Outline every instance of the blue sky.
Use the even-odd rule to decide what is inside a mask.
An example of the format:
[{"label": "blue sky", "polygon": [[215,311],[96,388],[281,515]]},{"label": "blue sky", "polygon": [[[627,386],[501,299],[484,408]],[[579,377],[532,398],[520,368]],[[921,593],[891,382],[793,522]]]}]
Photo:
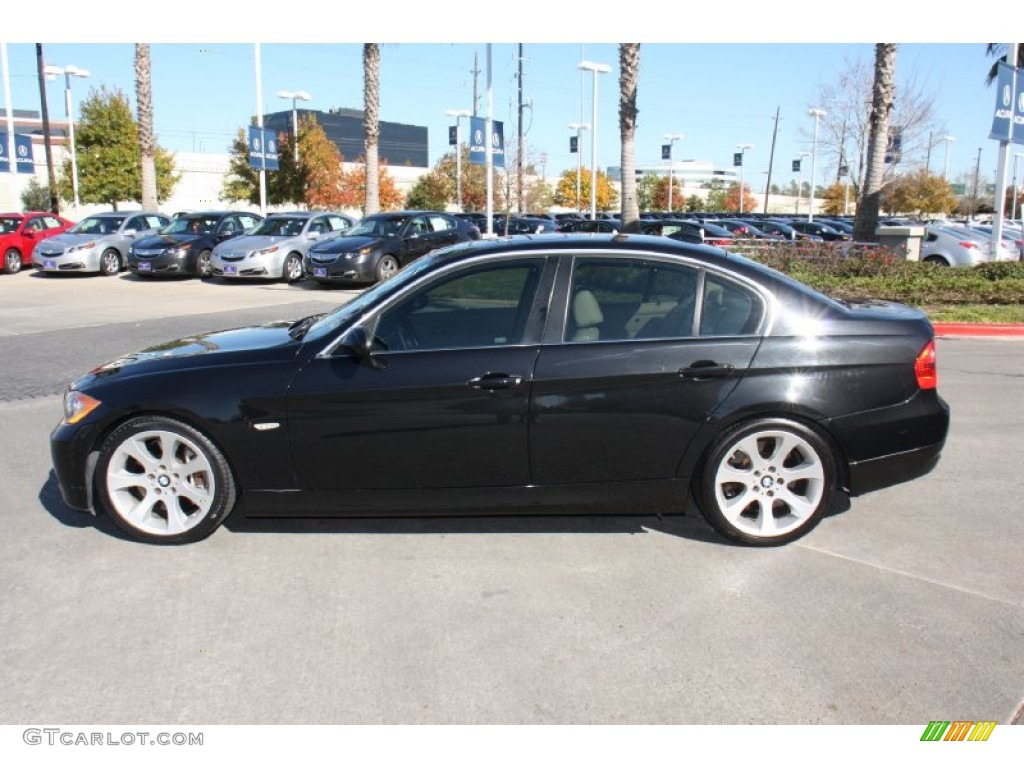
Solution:
[{"label": "blue sky", "polygon": [[[492,45],[492,88],[495,119],[504,120],[506,137],[515,135],[517,34],[524,38],[524,96],[532,105],[525,117],[527,145],[536,157],[546,154],[548,173],[576,166],[576,157],[569,152],[569,122],[591,122],[591,75],[582,78],[576,64],[583,58],[612,65],[612,72],[599,78],[598,165],[618,165],[617,44],[596,41],[618,30],[643,40],[639,88],[638,165],[658,164],[665,133],[684,134],[673,150],[675,159],[709,160],[721,167],[730,166],[737,143],[751,143],[744,173],[756,190],[767,172],[776,107],[781,112],[772,181],[785,185],[792,177],[790,161],[809,148],[813,120],[807,114],[821,88],[857,58],[872,61],[873,44],[846,42],[834,30],[822,28],[824,42],[808,42],[809,27],[789,16],[745,16],[735,42],[728,42],[732,28],[720,30],[723,42],[688,42],[694,27],[710,23],[692,12],[652,10],[641,19],[664,19],[666,24],[595,25],[561,24],[550,9],[538,17],[529,2],[518,5],[526,18],[551,18],[551,24],[504,24]],[[253,33],[224,11],[203,10],[204,28],[233,30],[215,36],[230,42],[189,42],[152,32],[156,130],[161,145],[173,151],[223,152],[235,133],[256,109]],[[478,59],[481,115],[486,111],[486,44],[473,42],[423,42],[466,33],[449,24],[459,15],[417,6],[420,25],[395,26],[385,38],[399,41],[382,45],[381,119],[428,126],[430,163],[448,150],[446,109],[472,108],[474,53]],[[996,144],[987,138],[996,94],[983,81],[990,62],[981,42],[927,43],[927,31],[919,21],[903,27],[918,41],[899,45],[896,77],[901,84],[911,77],[934,98],[940,128],[956,137],[950,151],[950,177],[972,169],[982,147],[982,175],[993,175]],[[288,109],[291,104],[274,96],[278,90],[305,90],[314,96],[309,108],[362,107],[361,44],[350,41],[359,30],[314,29],[307,23],[296,41],[297,30],[266,29],[261,47],[264,112]],[[134,95],[132,30],[75,26],[81,7],[70,4],[44,47],[47,63],[87,67],[93,76],[72,82],[76,109],[91,87],[105,85]],[[39,109],[33,43],[8,44],[13,107]],[[64,117],[63,80],[48,83],[50,115]],[[754,24],[765,30],[764,39],[793,40],[785,43],[742,42]],[[944,143],[932,151],[931,169],[941,173],[945,155]],[[202,4],[177,3],[179,22]],[[194,25],[175,24],[173,35],[194,34]],[[847,33],[871,40],[853,23]],[[589,164],[589,138],[584,141],[584,165]],[[676,17],[680,34],[670,39]],[[898,29],[901,18],[888,16]]]}]

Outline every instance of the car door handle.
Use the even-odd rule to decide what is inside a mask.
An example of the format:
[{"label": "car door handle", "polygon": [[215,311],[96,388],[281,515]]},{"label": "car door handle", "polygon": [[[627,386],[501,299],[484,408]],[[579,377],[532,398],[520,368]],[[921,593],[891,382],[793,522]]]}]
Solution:
[{"label": "car door handle", "polygon": [[717,362],[709,360],[700,360],[695,362],[688,367],[679,369],[678,373],[682,378],[687,379],[697,380],[717,378],[725,378],[730,376],[735,372],[735,367],[731,364],[718,364]]},{"label": "car door handle", "polygon": [[522,376],[499,373],[494,373],[473,378],[468,382],[469,386],[475,389],[497,390],[502,389],[508,389],[519,386],[522,382]]}]

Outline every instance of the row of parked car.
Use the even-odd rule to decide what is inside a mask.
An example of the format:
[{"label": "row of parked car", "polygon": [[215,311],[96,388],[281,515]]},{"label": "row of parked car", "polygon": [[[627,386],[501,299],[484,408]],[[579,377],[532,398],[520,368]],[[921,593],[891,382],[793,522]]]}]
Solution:
[{"label": "row of parked car", "polygon": [[[290,283],[306,278],[322,283],[360,284],[386,280],[416,258],[440,247],[480,238],[487,225],[483,214],[451,214],[428,211],[406,211],[376,214],[359,221],[339,212],[302,211],[261,216],[252,212],[226,211],[184,212],[173,219],[159,212],[135,211],[97,213],[76,224],[50,213],[0,214],[0,251],[4,253],[3,272],[15,273],[29,264],[42,273],[91,272],[109,276],[127,270],[141,277],[182,276],[278,279]],[[729,248],[738,238],[772,241],[851,241],[853,225],[840,219],[813,220],[756,217],[706,218],[647,214],[626,226],[607,213],[591,219],[572,214],[556,216],[544,214],[494,218],[493,229],[497,235],[538,234],[565,232],[632,233],[665,236],[684,242]],[[1019,227],[1006,226],[1001,248],[991,252],[991,228],[940,223],[928,225],[921,259],[938,265],[967,266],[990,260],[1016,260],[1024,257],[1024,238]]]}]

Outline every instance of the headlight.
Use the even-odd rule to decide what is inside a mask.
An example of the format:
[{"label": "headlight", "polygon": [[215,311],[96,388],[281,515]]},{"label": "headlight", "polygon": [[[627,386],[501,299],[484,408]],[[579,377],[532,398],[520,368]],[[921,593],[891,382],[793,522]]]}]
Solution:
[{"label": "headlight", "polygon": [[276,245],[265,249],[259,250],[254,251],[251,255],[256,256],[264,255],[273,253],[279,250],[279,247]]},{"label": "headlight", "polygon": [[101,405],[101,402],[86,394],[75,390],[69,390],[65,392],[64,403],[64,423],[69,424],[75,424],[82,420],[94,410]]},{"label": "headlight", "polygon": [[66,253],[70,253],[78,251],[93,249],[96,245],[96,241],[91,241],[89,242],[72,246],[66,250]]},{"label": "headlight", "polygon": [[173,248],[168,249],[167,253],[173,256],[182,256],[187,255],[191,247],[192,243],[189,242],[181,244]]},{"label": "headlight", "polygon": [[345,257],[348,258],[354,258],[358,256],[370,254],[374,250],[374,246],[367,246],[355,251],[346,252]]}]

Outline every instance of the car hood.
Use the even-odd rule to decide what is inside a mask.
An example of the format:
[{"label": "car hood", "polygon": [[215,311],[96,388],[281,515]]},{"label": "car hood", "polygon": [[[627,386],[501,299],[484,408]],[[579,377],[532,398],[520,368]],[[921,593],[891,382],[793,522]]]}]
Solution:
[{"label": "car hood", "polygon": [[51,251],[55,251],[59,249],[64,249],[87,242],[93,241],[100,242],[116,236],[112,234],[76,234],[64,233],[46,239],[41,242],[45,244],[45,248]]},{"label": "car hood", "polygon": [[346,236],[342,235],[331,239],[313,247],[310,251],[311,255],[318,253],[339,253],[356,250],[366,247],[375,246],[383,242],[389,238],[383,238],[378,236],[366,235]]},{"label": "car hood", "polygon": [[234,238],[227,242],[217,249],[217,253],[228,251],[233,252],[245,252],[264,249],[275,245],[289,244],[293,241],[299,241],[302,236],[264,235],[254,235]]},{"label": "car hood", "polygon": [[152,248],[164,248],[196,240],[204,236],[188,233],[172,235],[160,235],[150,236],[136,242],[134,247],[143,249]]},{"label": "car hood", "polygon": [[91,383],[112,376],[131,375],[193,367],[213,367],[278,356],[291,357],[302,342],[293,339],[288,331],[292,321],[279,321],[261,325],[219,331],[191,336],[155,345],[134,353],[124,355],[98,367],[71,386],[76,389],[87,386]]}]

